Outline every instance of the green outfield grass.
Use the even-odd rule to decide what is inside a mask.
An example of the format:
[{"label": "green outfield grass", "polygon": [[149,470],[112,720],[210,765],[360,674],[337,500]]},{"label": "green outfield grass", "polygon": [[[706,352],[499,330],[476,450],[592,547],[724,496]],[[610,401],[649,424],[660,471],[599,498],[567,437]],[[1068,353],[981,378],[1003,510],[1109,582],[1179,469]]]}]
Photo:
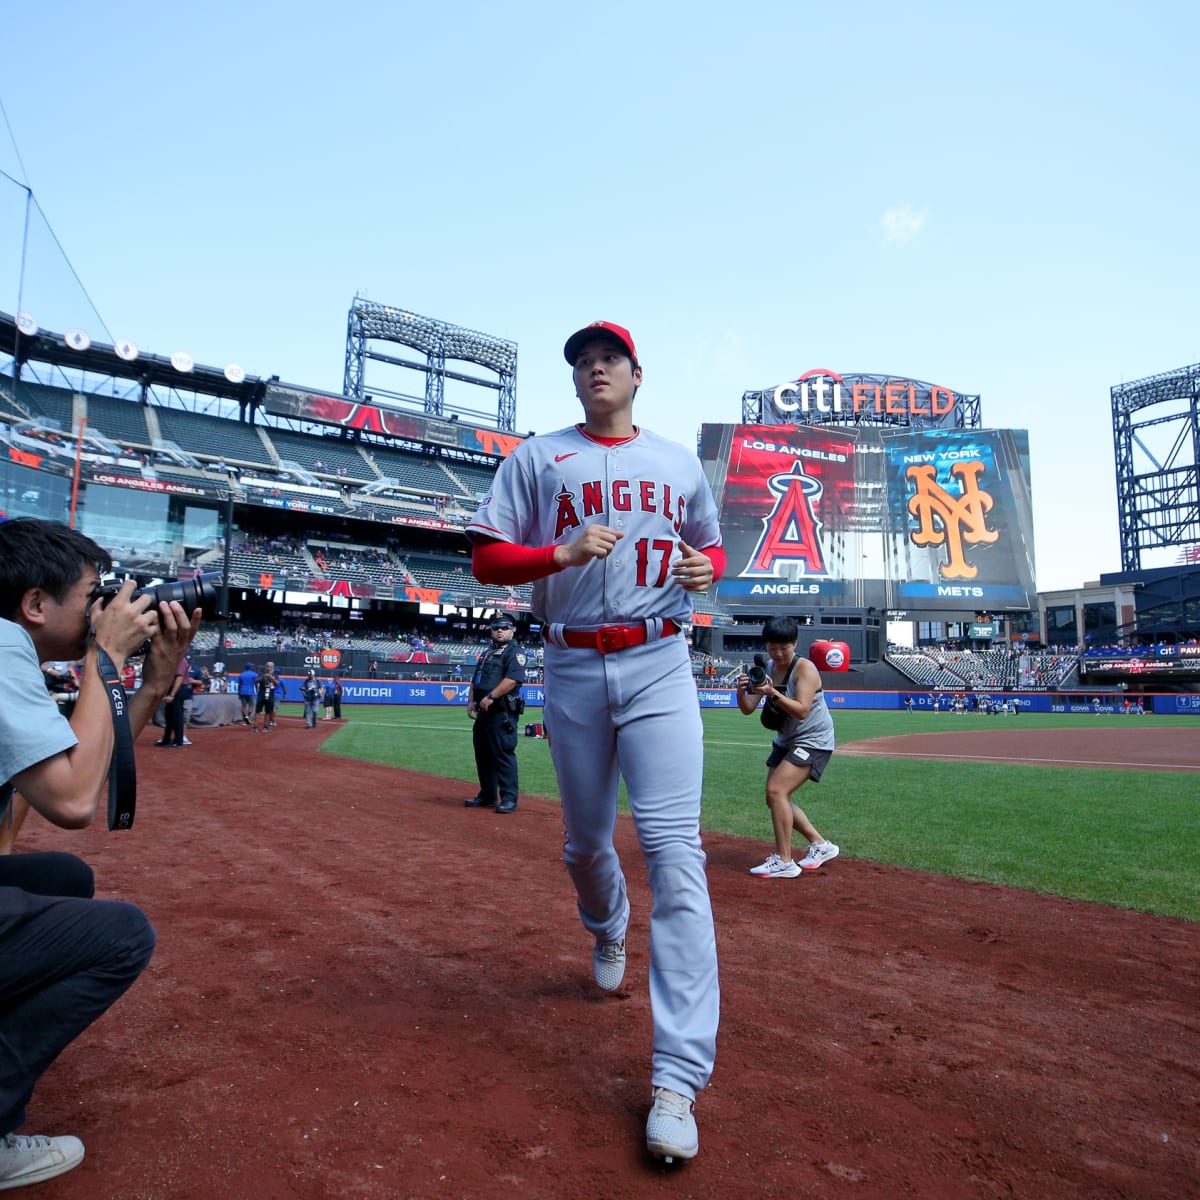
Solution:
[{"label": "green outfield grass", "polygon": [[[817,827],[851,857],[1200,921],[1200,772],[1148,772],[925,761],[836,755],[821,784],[805,786],[797,796]],[[349,707],[347,722],[324,743],[327,752],[462,781],[463,787],[448,786],[450,799],[472,795],[476,781],[469,723],[462,708]],[[703,828],[753,839],[747,850],[748,868],[769,850],[770,825],[762,795],[769,736],[755,721],[725,709],[705,711],[706,744]],[[1187,729],[1200,739],[1200,718],[1045,713],[1018,717],[851,711],[834,713],[840,745],[861,739],[939,730],[1127,727]],[[522,793],[559,798],[546,742],[521,737],[518,749]]]}]

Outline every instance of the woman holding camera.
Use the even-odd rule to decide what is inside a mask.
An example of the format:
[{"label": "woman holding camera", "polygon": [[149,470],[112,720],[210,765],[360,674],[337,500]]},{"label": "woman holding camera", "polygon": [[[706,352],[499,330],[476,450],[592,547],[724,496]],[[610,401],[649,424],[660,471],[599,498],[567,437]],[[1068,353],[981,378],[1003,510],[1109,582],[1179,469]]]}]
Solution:
[{"label": "woman holding camera", "polygon": [[[791,800],[793,795],[806,781],[818,782],[836,746],[832,717],[826,704],[820,674],[812,662],[795,654],[800,628],[792,617],[772,617],[764,624],[763,635],[769,666],[764,662],[737,678],[737,702],[744,715],[751,715],[762,706],[761,719],[764,726],[776,732],[767,764],[766,803],[772,817],[776,850],[761,864],[750,869],[752,875],[767,878],[794,878],[804,870],[815,870],[839,855],[839,847],[823,838],[802,809]],[[793,830],[798,830],[808,843],[807,853],[797,863],[792,854]]]}]

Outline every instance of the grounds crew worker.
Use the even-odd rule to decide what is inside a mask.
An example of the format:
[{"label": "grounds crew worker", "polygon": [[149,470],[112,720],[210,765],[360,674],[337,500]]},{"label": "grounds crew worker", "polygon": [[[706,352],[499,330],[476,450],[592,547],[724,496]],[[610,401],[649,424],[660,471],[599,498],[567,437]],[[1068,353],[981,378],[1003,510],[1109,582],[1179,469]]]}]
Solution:
[{"label": "grounds crew worker", "polygon": [[468,808],[494,807],[497,813],[510,813],[516,811],[518,798],[517,721],[523,706],[519,689],[525,678],[526,655],[515,641],[515,622],[507,614],[493,618],[490,627],[491,645],[480,655],[473,676],[467,714],[474,721],[473,740],[479,783],[479,794],[465,801]]}]

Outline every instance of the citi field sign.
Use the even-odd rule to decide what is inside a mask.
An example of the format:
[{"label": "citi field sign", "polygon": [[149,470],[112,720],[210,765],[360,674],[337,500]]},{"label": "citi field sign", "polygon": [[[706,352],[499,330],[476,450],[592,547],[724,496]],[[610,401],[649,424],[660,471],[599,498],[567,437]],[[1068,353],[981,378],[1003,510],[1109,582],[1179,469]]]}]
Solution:
[{"label": "citi field sign", "polygon": [[885,420],[889,417],[925,418],[943,422],[959,404],[959,396],[949,388],[901,378],[858,375],[841,375],[827,369],[819,368],[805,372],[795,380],[778,385],[770,394],[775,411],[784,418],[798,414],[807,419],[826,417],[852,420],[857,417]]}]

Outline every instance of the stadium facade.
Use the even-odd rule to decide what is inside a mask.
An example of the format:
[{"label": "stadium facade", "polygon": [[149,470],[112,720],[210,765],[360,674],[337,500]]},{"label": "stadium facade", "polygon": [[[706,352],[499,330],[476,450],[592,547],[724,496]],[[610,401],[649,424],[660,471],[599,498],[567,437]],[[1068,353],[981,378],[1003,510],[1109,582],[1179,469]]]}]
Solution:
[{"label": "stadium facade", "polygon": [[[351,622],[365,633],[431,618],[472,629],[494,610],[529,611],[529,589],[484,587],[472,578],[463,529],[501,460],[523,439],[515,430],[516,345],[510,342],[355,298],[348,322],[344,395],[140,352],[130,342],[98,346],[77,331],[52,333],[0,313],[0,419],[4,424],[4,512],[70,520],[116,552],[125,570],[143,577],[167,577],[197,569],[225,571],[228,612],[248,624]],[[984,428],[979,396],[895,375],[837,373],[822,369],[743,395],[741,423],[703,426],[697,448],[719,504],[729,564],[724,580],[698,604],[692,642],[718,660],[745,660],[767,615],[788,612],[802,623],[802,650],[817,639],[845,642],[853,664],[876,665],[885,657],[890,622],[910,629],[912,642],[956,640],[975,649],[1037,645],[1047,637],[1036,591],[1029,439],[1025,430]],[[394,388],[366,377],[381,366],[421,373],[423,387]],[[287,593],[319,598],[301,611],[283,607]],[[1192,611],[1185,591],[1180,617]]]}]

